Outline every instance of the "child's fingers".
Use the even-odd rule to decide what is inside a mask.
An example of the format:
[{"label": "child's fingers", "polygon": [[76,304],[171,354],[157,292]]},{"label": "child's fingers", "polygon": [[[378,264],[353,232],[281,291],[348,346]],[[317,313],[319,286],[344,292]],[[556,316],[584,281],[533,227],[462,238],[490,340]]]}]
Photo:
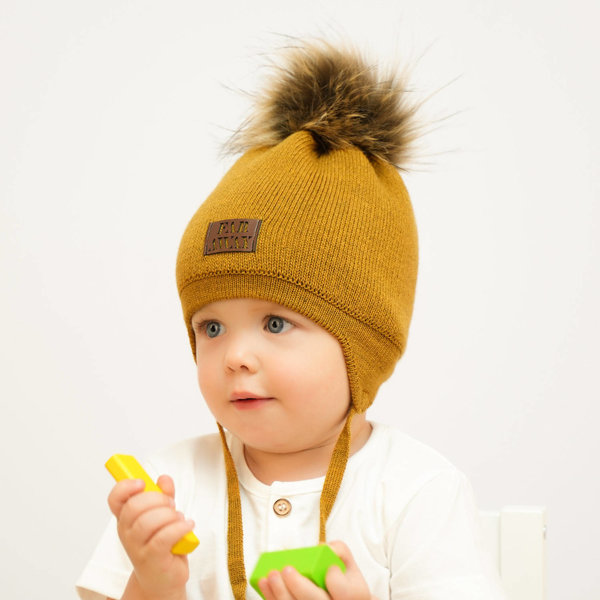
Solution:
[{"label": "child's fingers", "polygon": [[119,528],[130,529],[133,524],[143,513],[157,508],[164,507],[170,508],[174,511],[175,504],[173,499],[169,496],[160,492],[155,492],[152,491],[130,496],[127,502],[122,506],[118,520]]},{"label": "child's fingers", "polygon": [[128,529],[123,529],[122,532],[129,538],[137,541],[138,544],[147,544],[151,539],[155,535],[164,527],[174,522],[184,520],[183,515],[170,507],[160,506],[146,511],[142,513],[136,518]]},{"label": "child's fingers", "polygon": [[156,482],[158,486],[164,493],[173,498],[175,497],[175,490],[174,483],[171,477],[167,475],[161,475]]},{"label": "child's fingers", "polygon": [[126,479],[116,483],[112,489],[108,497],[108,503],[111,511],[117,519],[119,518],[123,507],[128,500],[134,495],[143,491],[145,487],[145,483],[139,479]]},{"label": "child's fingers", "polygon": [[259,586],[266,600],[330,600],[330,596],[324,591],[292,567],[285,567],[281,572],[277,571],[270,572],[267,577],[259,581]]},{"label": "child's fingers", "polygon": [[288,591],[290,592],[293,599],[312,600],[330,600],[330,596],[327,592],[316,585],[307,578],[301,575],[295,568],[290,566],[282,568],[281,577]]},{"label": "child's fingers", "polygon": [[259,587],[264,596],[265,600],[294,600],[291,595],[287,590],[279,572],[277,571],[273,571],[266,577],[259,581]]},{"label": "child's fingers", "polygon": [[267,600],[276,600],[273,595],[271,591],[270,585],[266,577],[258,580],[258,585],[263,596]]},{"label": "child's fingers", "polygon": [[148,547],[152,548],[158,552],[170,552],[173,546],[186,534],[193,530],[195,526],[194,520],[188,519],[182,519],[178,518],[158,529],[147,543]]},{"label": "child's fingers", "polygon": [[296,596],[293,596],[283,579],[282,573],[275,570],[269,573],[267,577],[259,581],[259,586],[266,600],[296,600]]},{"label": "child's fingers", "polygon": [[340,541],[333,541],[331,542],[327,542],[327,545],[340,557],[342,561],[345,565],[347,569],[353,569],[357,567],[352,554],[348,546],[344,542]]},{"label": "child's fingers", "polygon": [[338,566],[332,566],[328,571],[325,578],[328,591],[332,600],[375,600],[369,590],[368,586],[361,573],[348,570],[344,573]]},{"label": "child's fingers", "polygon": [[328,593],[318,587],[292,567],[285,567],[281,572],[273,571],[264,579],[259,582],[259,586],[266,600],[370,600],[374,600],[370,593],[365,580],[356,563],[348,546],[342,542],[333,542],[328,545],[339,555],[346,567],[345,573],[337,565],[330,568],[326,576],[326,584]]},{"label": "child's fingers", "polygon": [[345,573],[337,566],[331,566],[326,575],[326,585],[331,597],[335,600],[370,600],[372,597],[369,591],[368,586],[350,550],[347,545],[340,541],[327,543],[342,560],[346,567]]},{"label": "child's fingers", "polygon": [[354,595],[356,588],[351,579],[351,574],[348,570],[344,573],[338,566],[331,566],[328,571],[325,578],[327,588],[331,595],[336,600],[352,600],[360,597]]}]

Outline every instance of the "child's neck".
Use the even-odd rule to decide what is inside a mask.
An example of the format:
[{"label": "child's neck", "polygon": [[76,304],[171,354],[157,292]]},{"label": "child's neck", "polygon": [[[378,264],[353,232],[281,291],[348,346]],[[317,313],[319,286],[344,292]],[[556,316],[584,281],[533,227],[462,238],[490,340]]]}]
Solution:
[{"label": "child's neck", "polygon": [[[325,441],[322,445],[292,453],[275,453],[267,452],[244,445],[244,454],[247,465],[257,479],[263,483],[269,485],[275,481],[299,481],[324,476],[327,471],[333,450],[341,429],[339,432],[329,440]],[[372,432],[372,426],[366,419],[365,413],[355,415],[352,421],[350,455],[354,454],[364,446]]]}]

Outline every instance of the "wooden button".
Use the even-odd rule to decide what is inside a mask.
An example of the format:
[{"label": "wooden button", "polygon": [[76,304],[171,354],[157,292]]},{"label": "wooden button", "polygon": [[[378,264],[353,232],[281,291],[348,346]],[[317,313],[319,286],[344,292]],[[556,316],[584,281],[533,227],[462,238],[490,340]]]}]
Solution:
[{"label": "wooden button", "polygon": [[279,516],[286,516],[290,513],[292,508],[291,503],[286,499],[282,498],[275,501],[273,508],[274,512]]}]

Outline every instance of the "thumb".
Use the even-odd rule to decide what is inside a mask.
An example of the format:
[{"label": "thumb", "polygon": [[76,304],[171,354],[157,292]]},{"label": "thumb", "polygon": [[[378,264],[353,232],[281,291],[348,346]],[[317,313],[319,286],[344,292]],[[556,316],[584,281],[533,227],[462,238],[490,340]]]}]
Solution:
[{"label": "thumb", "polygon": [[327,542],[330,547],[340,558],[347,568],[345,573],[337,566],[330,567],[326,575],[326,585],[332,598],[343,600],[354,598],[372,598],[367,584],[348,546],[344,543],[340,541]]},{"label": "thumb", "polygon": [[163,493],[173,498],[175,497],[175,489],[173,481],[171,477],[167,475],[161,475],[157,480],[157,484],[159,488],[163,491]]},{"label": "thumb", "polygon": [[330,547],[340,558],[345,565],[347,569],[353,570],[357,568],[354,558],[348,546],[344,543],[340,541],[333,541],[327,543]]}]

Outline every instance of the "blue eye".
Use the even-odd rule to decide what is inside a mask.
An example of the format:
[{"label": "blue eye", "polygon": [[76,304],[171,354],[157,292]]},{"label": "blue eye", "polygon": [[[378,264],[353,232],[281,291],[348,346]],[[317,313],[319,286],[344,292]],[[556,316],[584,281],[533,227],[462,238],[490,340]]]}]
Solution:
[{"label": "blue eye", "polygon": [[282,317],[274,316],[269,316],[267,322],[267,328],[269,332],[277,334],[287,330],[293,325],[288,321]]},{"label": "blue eye", "polygon": [[223,332],[223,325],[216,321],[209,321],[204,325],[204,329],[208,338],[215,338]]}]

